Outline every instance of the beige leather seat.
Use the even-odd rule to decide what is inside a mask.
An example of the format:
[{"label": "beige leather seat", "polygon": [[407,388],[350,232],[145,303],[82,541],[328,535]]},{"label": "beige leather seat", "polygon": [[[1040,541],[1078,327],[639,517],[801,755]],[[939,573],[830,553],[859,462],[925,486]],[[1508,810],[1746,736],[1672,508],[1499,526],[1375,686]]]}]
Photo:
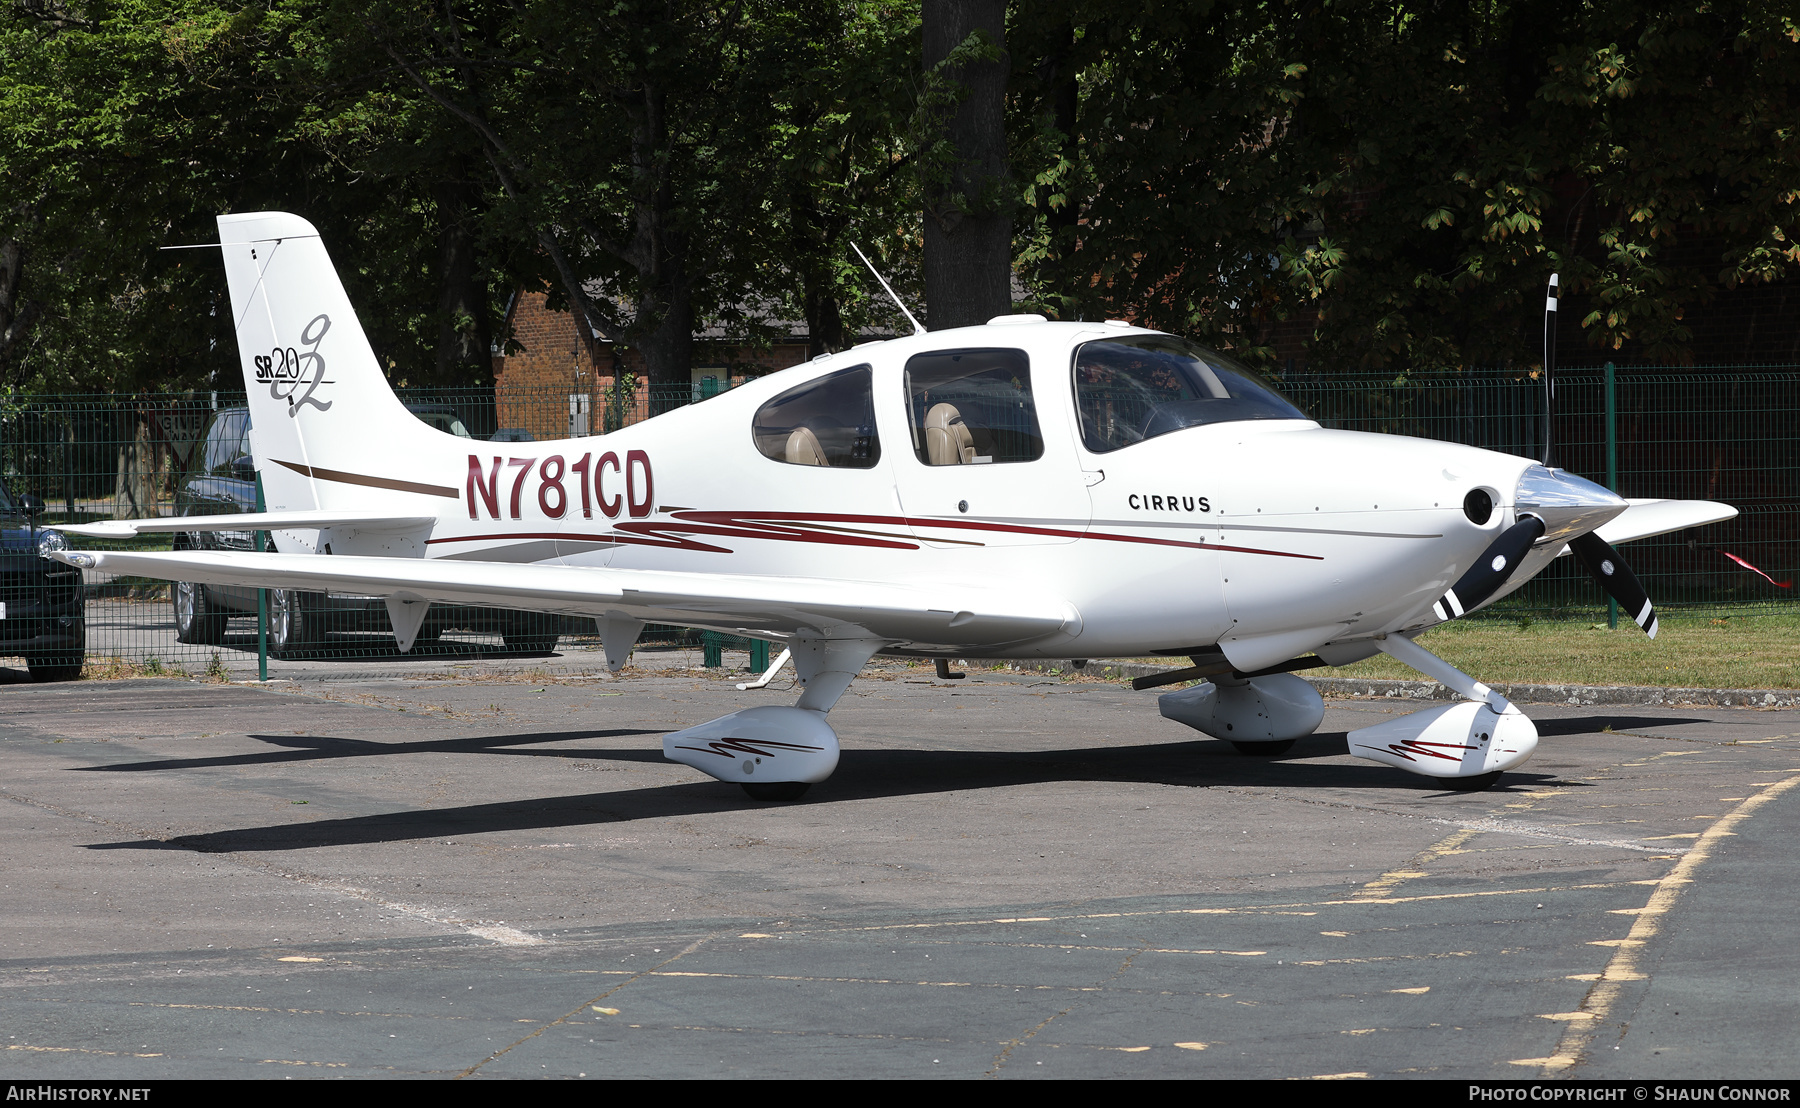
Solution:
[{"label": "beige leather seat", "polygon": [[938,403],[927,412],[924,428],[928,465],[971,464],[976,456],[972,435],[955,406],[948,403]]},{"label": "beige leather seat", "polygon": [[791,464],[822,466],[829,465],[819,440],[811,429],[804,427],[797,427],[789,434],[785,447],[785,461]]}]

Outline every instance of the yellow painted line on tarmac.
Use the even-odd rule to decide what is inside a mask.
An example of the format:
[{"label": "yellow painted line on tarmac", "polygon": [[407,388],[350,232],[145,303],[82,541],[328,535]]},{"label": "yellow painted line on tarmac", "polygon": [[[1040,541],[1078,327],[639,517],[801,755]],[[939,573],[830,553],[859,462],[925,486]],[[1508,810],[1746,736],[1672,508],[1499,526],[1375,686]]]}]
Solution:
[{"label": "yellow painted line on tarmac", "polygon": [[74,1047],[41,1046],[26,1044],[8,1044],[6,1049],[36,1053],[77,1053],[119,1057],[155,1058],[164,1056],[160,1053],[135,1053],[108,1051]]},{"label": "yellow painted line on tarmac", "polygon": [[1353,895],[1356,899],[1369,899],[1386,897],[1399,885],[1406,880],[1428,876],[1423,867],[1446,855],[1459,852],[1462,845],[1481,832],[1475,829],[1464,827],[1457,830],[1418,854],[1399,867],[1366,884]]},{"label": "yellow painted line on tarmac", "polygon": [[[1092,920],[1152,918],[1162,916],[1296,914],[1287,910],[1324,908],[1355,905],[1394,905],[1484,897],[1533,895],[1541,893],[1612,888],[1626,882],[1593,882],[1562,886],[1539,886],[1511,889],[1490,889],[1411,896],[1357,897],[1319,901],[1217,908],[1164,909],[1134,912],[1076,913],[1056,916],[983,918],[979,919],[870,925],[801,927],[784,930],[783,935],[877,932],[920,931],[1040,922],[1063,923]],[[1489,829],[1476,827],[1476,832]]]},{"label": "yellow painted line on tarmac", "polygon": [[1355,957],[1296,961],[1289,963],[1293,965],[1312,966],[1355,964],[1368,964],[1395,961],[1476,956],[1477,951],[1450,951],[1448,952],[1383,956]]},{"label": "yellow painted line on tarmac", "polygon": [[1800,769],[1794,775],[1773,783],[1739,804],[1699,837],[1695,844],[1655,886],[1646,905],[1640,911],[1626,940],[1603,940],[1593,945],[1617,945],[1599,979],[1591,985],[1578,1010],[1588,1018],[1571,1020],[1554,1053],[1546,1059],[1517,1060],[1519,1064],[1537,1064],[1548,1077],[1573,1067],[1585,1052],[1593,1036],[1592,1028],[1608,1016],[1623,990],[1624,982],[1646,979],[1638,964],[1644,944],[1659,933],[1663,918],[1671,910],[1685,887],[1693,882],[1695,872],[1707,860],[1720,839],[1766,804],[1800,783]]}]

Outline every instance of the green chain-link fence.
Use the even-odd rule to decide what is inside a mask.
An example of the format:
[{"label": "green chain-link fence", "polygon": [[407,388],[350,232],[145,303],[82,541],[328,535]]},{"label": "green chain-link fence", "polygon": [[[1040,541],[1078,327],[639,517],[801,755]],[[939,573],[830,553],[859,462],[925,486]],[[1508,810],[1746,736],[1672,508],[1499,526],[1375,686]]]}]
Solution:
[{"label": "green chain-link fence", "polygon": [[[1743,513],[1733,522],[1630,545],[1626,553],[1660,606],[1740,609],[1793,605],[1792,595],[1725,557],[1727,550],[1786,582],[1800,565],[1800,367],[1714,367],[1687,371],[1580,369],[1559,374],[1555,407],[1556,463],[1631,496],[1712,499],[1733,503]],[[44,501],[41,525],[222,510],[216,501],[199,506],[192,491],[198,480],[232,477],[238,439],[208,431],[245,418],[242,394],[217,393],[13,397],[0,402],[0,471],[15,496],[30,492]],[[1348,377],[1295,376],[1280,383],[1287,394],[1326,426],[1444,439],[1536,458],[1542,454],[1544,391],[1529,375],[1470,373],[1397,382]],[[519,441],[601,433],[704,398],[736,382],[579,393],[527,389],[410,391],[401,397],[420,419],[452,433]],[[213,641],[178,641],[169,584],[90,573],[85,586],[90,673],[116,666],[179,666],[190,673],[208,670],[218,655],[236,673],[260,650],[254,599],[239,598]],[[599,650],[592,621],[478,609],[438,611],[437,639],[416,645],[412,657],[474,658],[542,652],[552,637],[564,648]],[[311,634],[288,653],[300,659],[399,660],[381,603],[336,598],[312,619]],[[1606,613],[1606,601],[1570,558],[1562,560],[1495,609],[1503,613],[1592,620]],[[722,639],[653,626],[645,642],[703,644],[712,663]],[[250,548],[256,536],[226,533],[224,542]],[[170,547],[170,535],[137,540],[145,548]]]},{"label": "green chain-link fence", "polygon": [[[1780,588],[1724,556],[1729,551],[1785,582],[1800,568],[1800,370],[1795,367],[1720,367],[1679,370],[1611,367],[1558,371],[1554,404],[1554,464],[1606,485],[1628,498],[1717,499],[1739,508],[1734,521],[1630,544],[1622,551],[1661,608],[1792,608],[1795,590]],[[1439,439],[1530,457],[1543,455],[1545,398],[1542,382],[1526,374],[1473,373],[1396,382],[1349,378],[1295,378],[1281,383],[1286,393],[1326,426]],[[1563,558],[1486,614],[1590,620],[1607,612],[1607,600],[1572,558]]]}]

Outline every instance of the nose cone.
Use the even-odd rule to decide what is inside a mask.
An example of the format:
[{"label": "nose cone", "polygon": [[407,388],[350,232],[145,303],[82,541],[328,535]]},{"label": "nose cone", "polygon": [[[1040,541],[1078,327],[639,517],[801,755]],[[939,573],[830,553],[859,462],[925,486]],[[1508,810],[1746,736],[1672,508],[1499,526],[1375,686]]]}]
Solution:
[{"label": "nose cone", "polygon": [[1515,489],[1515,503],[1518,513],[1539,517],[1545,524],[1545,534],[1540,542],[1563,541],[1594,530],[1623,512],[1628,506],[1626,501],[1600,485],[1564,471],[1532,465],[1522,474]]}]

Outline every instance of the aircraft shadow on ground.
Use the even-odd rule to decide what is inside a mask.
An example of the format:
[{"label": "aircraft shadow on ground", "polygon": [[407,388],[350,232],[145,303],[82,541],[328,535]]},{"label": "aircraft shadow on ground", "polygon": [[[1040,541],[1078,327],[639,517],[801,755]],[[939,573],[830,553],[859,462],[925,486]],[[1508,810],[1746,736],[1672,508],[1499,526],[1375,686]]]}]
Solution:
[{"label": "aircraft shadow on ground", "polygon": [[[1230,786],[1394,790],[1454,796],[1437,781],[1381,766],[1305,761],[1345,752],[1343,732],[1311,735],[1286,755],[1274,758],[1240,755],[1224,742],[1196,741],[1022,752],[981,752],[934,750],[846,750],[833,778],[812,788],[801,804],[820,804],[1060,782],[1130,782],[1191,787]],[[632,789],[232,829],[170,838],[89,844],[91,849],[171,849],[211,853],[290,850],[433,839],[504,831],[541,830],[765,808],[729,783],[706,781]],[[388,744],[294,736],[254,736],[262,740],[306,749],[204,759],[176,759],[85,768],[120,772],[258,764],[263,762],[435,752],[517,754],[647,763],[662,763],[660,749],[515,750],[516,746],[660,732],[648,731],[591,731]],[[1554,783],[1566,788],[1585,785],[1528,768],[1506,775],[1494,791],[1530,790]],[[1557,721],[1568,734],[1590,734],[1619,717]]]},{"label": "aircraft shadow on ground", "polygon": [[1603,733],[1608,728],[1616,732],[1646,728],[1701,724],[1713,721],[1703,718],[1681,718],[1636,716],[1609,714],[1601,715],[1533,720],[1541,738]]},{"label": "aircraft shadow on ground", "polygon": [[658,730],[634,729],[611,729],[517,734],[406,742],[381,742],[325,736],[252,734],[248,738],[288,749],[195,758],[166,758],[70,768],[76,772],[150,772],[225,767],[238,767],[356,757],[381,757],[428,753],[489,754],[562,759],[587,758],[664,763],[660,749],[634,752],[611,749],[516,749],[539,744],[665,734]]}]

